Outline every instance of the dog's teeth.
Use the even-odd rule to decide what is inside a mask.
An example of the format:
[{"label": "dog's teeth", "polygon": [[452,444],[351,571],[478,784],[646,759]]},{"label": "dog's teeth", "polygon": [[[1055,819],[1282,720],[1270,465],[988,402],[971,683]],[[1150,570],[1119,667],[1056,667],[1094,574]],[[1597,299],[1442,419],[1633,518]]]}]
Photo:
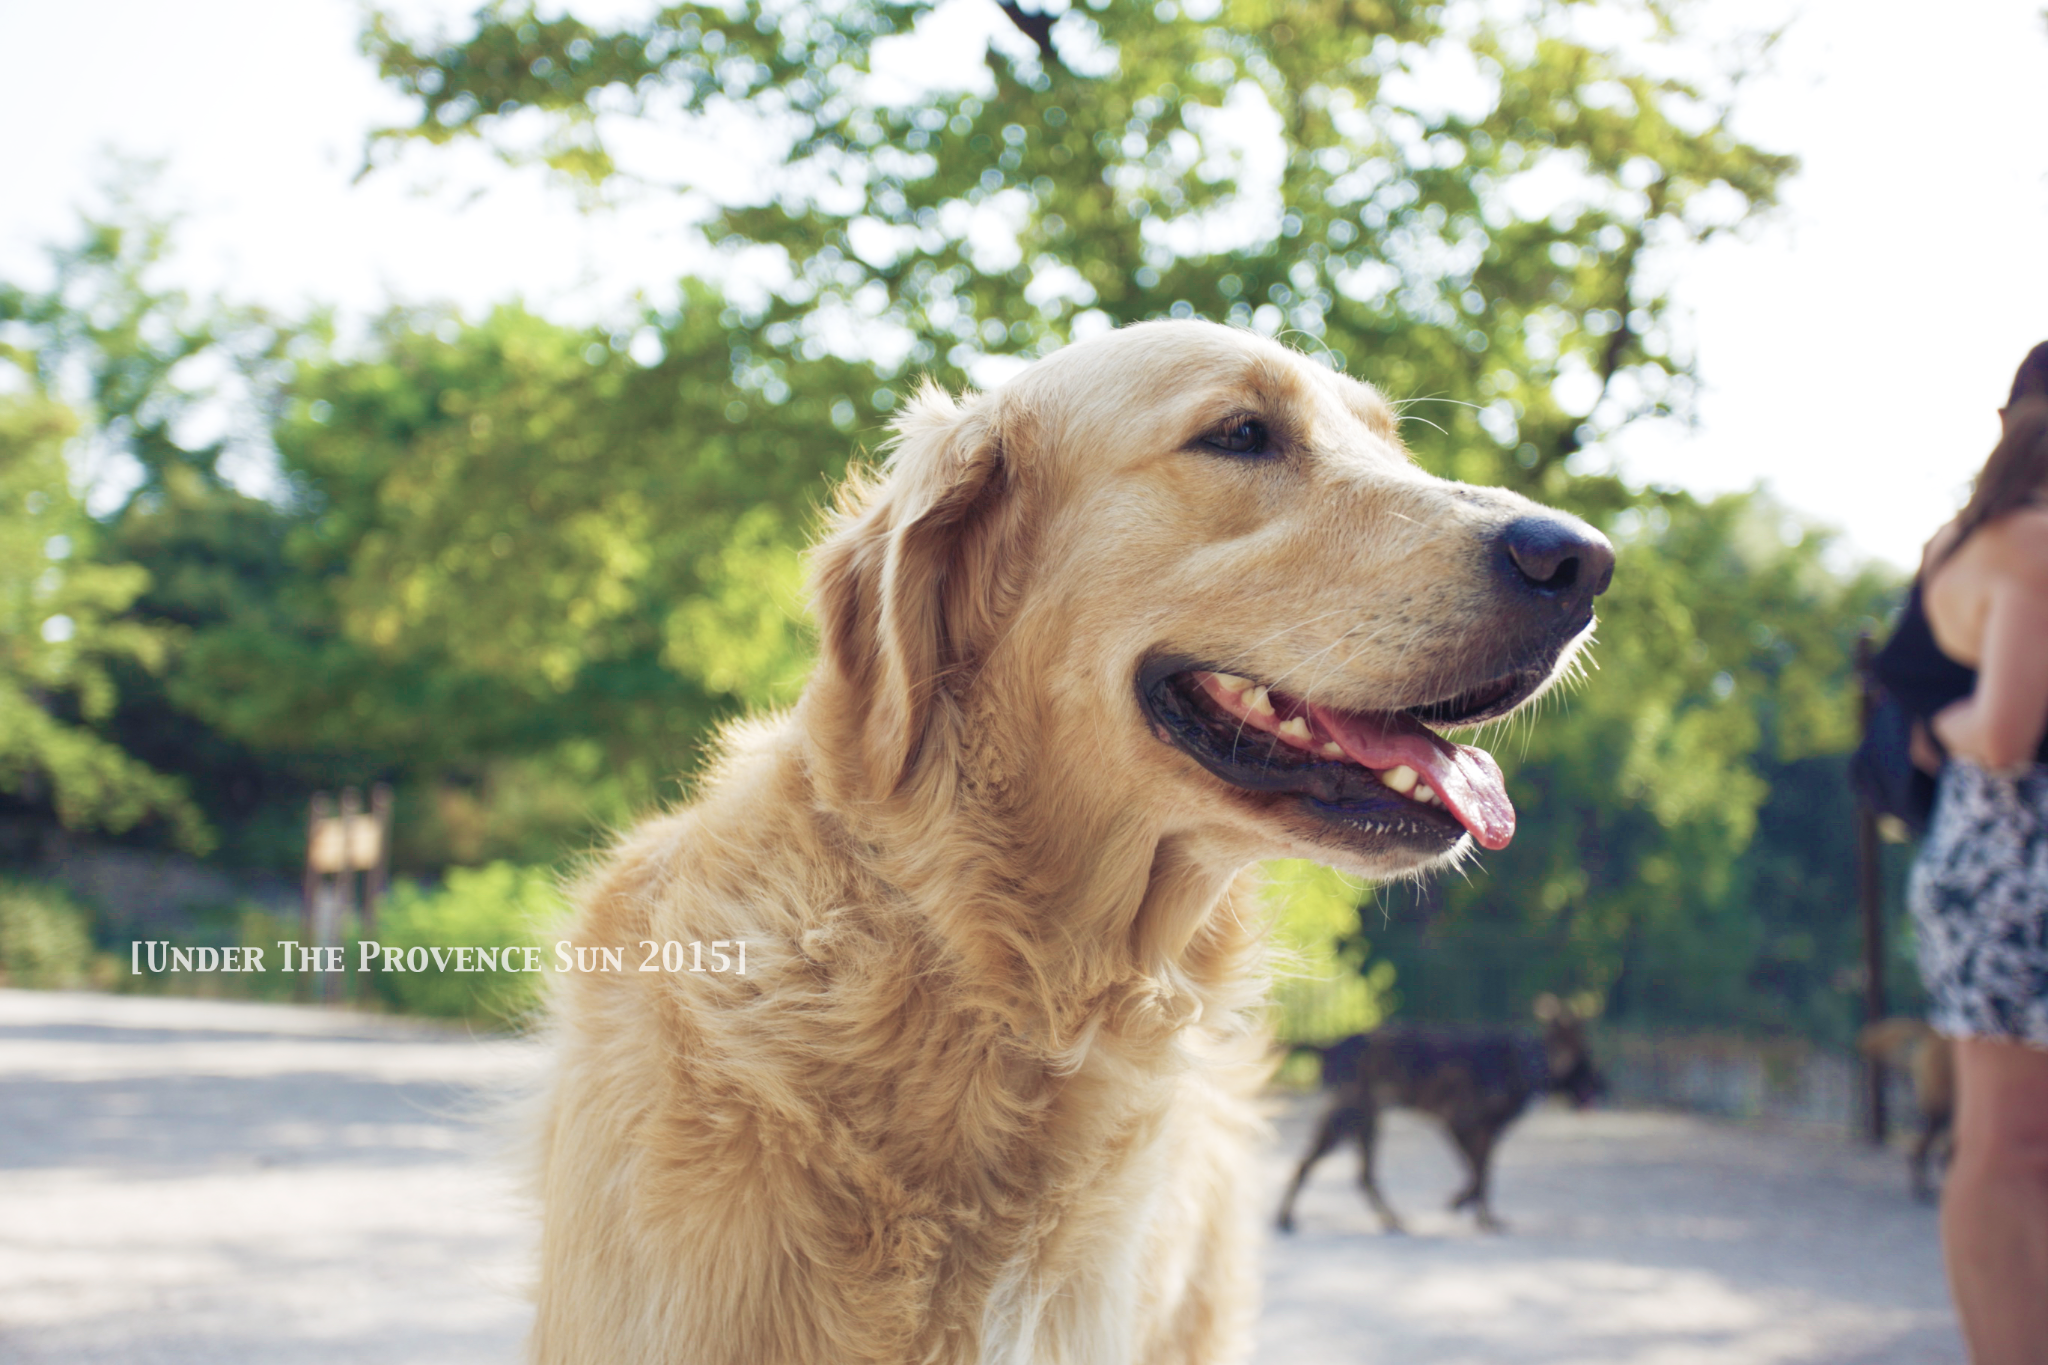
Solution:
[{"label": "dog's teeth", "polygon": [[1246,697],[1248,708],[1251,714],[1261,717],[1270,717],[1276,714],[1270,700],[1268,688],[1261,685],[1251,689]]},{"label": "dog's teeth", "polygon": [[1426,784],[1418,784],[1412,794],[1413,799],[1422,804],[1432,804],[1438,799],[1433,789]]},{"label": "dog's teeth", "polygon": [[1379,778],[1386,786],[1402,794],[1408,794],[1417,784],[1420,775],[1411,767],[1404,764],[1382,772]]},{"label": "dog's teeth", "polygon": [[1224,673],[1214,673],[1210,675],[1219,687],[1226,693],[1234,696],[1242,693],[1254,685],[1250,679]]},{"label": "dog's teeth", "polygon": [[1330,757],[1340,757],[1344,754],[1342,747],[1334,741],[1322,743],[1320,751],[1323,755]]},{"label": "dog's teeth", "polygon": [[1311,740],[1311,734],[1306,720],[1299,716],[1288,719],[1279,726],[1277,732],[1280,736],[1297,741],[1306,746]]}]

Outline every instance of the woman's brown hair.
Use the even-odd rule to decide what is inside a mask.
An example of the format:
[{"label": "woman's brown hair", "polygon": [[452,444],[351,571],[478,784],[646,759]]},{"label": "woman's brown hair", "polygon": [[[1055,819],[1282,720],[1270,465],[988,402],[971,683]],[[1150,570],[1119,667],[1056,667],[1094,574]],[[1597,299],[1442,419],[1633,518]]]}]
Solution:
[{"label": "woman's brown hair", "polygon": [[1971,497],[1954,521],[1955,533],[1934,568],[1954,554],[1975,530],[1994,518],[2033,501],[2048,482],[2048,341],[2034,347],[2017,370],[2007,406],[2001,410],[2004,432],[1976,479]]}]

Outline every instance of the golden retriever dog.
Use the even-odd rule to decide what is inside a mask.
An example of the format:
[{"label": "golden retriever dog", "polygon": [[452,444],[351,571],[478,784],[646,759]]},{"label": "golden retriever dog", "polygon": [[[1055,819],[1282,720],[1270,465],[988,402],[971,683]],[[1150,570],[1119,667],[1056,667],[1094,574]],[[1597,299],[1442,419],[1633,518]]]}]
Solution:
[{"label": "golden retriever dog", "polygon": [[[1511,494],[1432,478],[1409,460],[1382,396],[1269,340],[1205,322],[1137,325],[1057,352],[993,391],[954,401],[929,387],[905,406],[883,471],[849,481],[810,568],[821,656],[790,711],[733,727],[694,801],[626,836],[584,888],[554,996],[557,1053],[542,1140],[543,1236],[533,1359],[599,1365],[1200,1365],[1243,1357],[1256,1301],[1252,1093],[1264,1076],[1262,908],[1249,865],[1274,857],[1313,858],[1367,878],[1400,877],[1510,839],[1515,816],[1492,758],[1435,733],[1503,717],[1547,686],[1586,637],[1613,555],[1597,531]],[[743,941],[746,970],[674,970],[678,945],[708,945],[731,961]]]}]

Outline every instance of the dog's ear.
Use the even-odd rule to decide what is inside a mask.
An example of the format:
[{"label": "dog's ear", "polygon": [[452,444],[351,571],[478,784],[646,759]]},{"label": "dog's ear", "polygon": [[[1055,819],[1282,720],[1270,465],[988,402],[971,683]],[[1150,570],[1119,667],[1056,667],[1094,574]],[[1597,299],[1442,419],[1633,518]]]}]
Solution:
[{"label": "dog's ear", "polygon": [[1535,1018],[1542,1023],[1549,1024],[1558,1019],[1567,1008],[1557,996],[1547,991],[1536,996],[1533,1005],[1533,1013]]},{"label": "dog's ear", "polygon": [[1015,477],[1006,455],[1000,399],[976,395],[959,405],[928,381],[894,425],[895,443],[880,477],[849,481],[829,531],[812,560],[812,602],[821,630],[821,669],[840,690],[840,713],[856,722],[859,767],[869,795],[879,800],[897,789],[915,762],[937,698],[948,676],[973,665],[975,644],[992,639],[995,619],[1011,593],[1020,566],[1003,562],[1004,503]]}]

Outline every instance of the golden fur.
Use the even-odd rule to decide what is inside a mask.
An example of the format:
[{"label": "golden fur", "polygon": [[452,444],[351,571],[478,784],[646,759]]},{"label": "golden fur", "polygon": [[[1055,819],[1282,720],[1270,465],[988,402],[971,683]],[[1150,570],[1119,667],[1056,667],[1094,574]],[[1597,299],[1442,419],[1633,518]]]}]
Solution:
[{"label": "golden fur", "polygon": [[[625,973],[564,973],[555,984],[558,1060],[542,1142],[544,1229],[534,1359],[552,1365],[832,1365],[846,1361],[1197,1365],[1241,1357],[1256,1304],[1247,1156],[1258,1126],[1247,1100],[1263,1076],[1261,911],[1247,866],[1261,857],[1310,856],[1373,878],[1410,873],[1426,858],[1327,830],[1270,795],[1233,789],[1158,739],[1132,697],[1136,662],[1163,643],[1360,709],[1450,685],[1473,668],[1466,641],[1496,619],[1466,533],[1527,503],[1434,480],[1408,461],[1380,395],[1271,342],[1205,323],[1139,325],[1057,353],[999,390],[955,403],[929,387],[907,406],[885,473],[850,481],[811,566],[822,656],[793,710],[733,727],[695,802],[633,831],[584,890],[572,941],[624,949]],[[1204,430],[1255,410],[1293,454],[1284,475],[1189,450]],[[748,975],[639,973],[642,941],[747,940]]]}]

